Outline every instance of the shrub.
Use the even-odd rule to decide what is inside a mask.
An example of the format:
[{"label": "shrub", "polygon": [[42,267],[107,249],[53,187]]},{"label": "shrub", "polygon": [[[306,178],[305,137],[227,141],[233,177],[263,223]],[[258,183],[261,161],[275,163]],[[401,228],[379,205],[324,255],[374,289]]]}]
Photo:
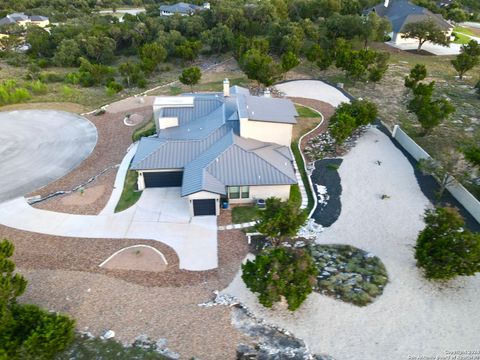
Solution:
[{"label": "shrub", "polygon": [[39,79],[42,81],[46,83],[54,83],[63,82],[65,79],[65,75],[53,72],[42,72],[41,74],[40,72]]},{"label": "shrub", "polygon": [[259,302],[266,307],[272,307],[274,303],[280,301],[284,297],[288,304],[288,309],[292,311],[298,309],[303,302],[312,291],[316,281],[317,269],[312,258],[308,252],[302,249],[297,249],[280,247],[271,249],[264,250],[256,257],[254,261],[247,261],[242,267],[242,278],[248,288],[253,292],[258,294]]},{"label": "shrub", "polygon": [[18,87],[15,81],[11,80],[7,80],[0,85],[0,105],[13,104],[23,102],[30,99],[31,96],[28,90],[24,88]]},{"label": "shrub", "polygon": [[35,305],[23,305],[17,303],[17,298],[22,295],[26,288],[27,282],[22,276],[15,272],[15,265],[11,259],[14,249],[13,244],[4,239],[0,244],[0,313],[1,317],[0,326],[0,359],[52,359],[58,352],[63,350],[72,342],[74,335],[74,321],[63,315],[49,313]]},{"label": "shrub", "polygon": [[73,73],[68,73],[65,77],[64,82],[70,84],[76,85],[79,84],[80,80],[80,74],[75,72],[71,72]]},{"label": "shrub", "polygon": [[106,87],[107,94],[110,96],[112,96],[123,90],[123,86],[121,84],[114,82],[116,81],[112,81],[108,83]]},{"label": "shrub", "polygon": [[47,85],[42,82],[43,81],[37,80],[36,81],[32,81],[29,86],[31,90],[34,94],[45,94],[47,91]]},{"label": "shrub", "polygon": [[426,228],[419,234],[415,248],[415,256],[418,266],[423,268],[428,279],[447,280],[455,277],[459,275],[470,276],[480,271],[480,234],[471,232],[464,229],[465,222],[456,209],[446,207],[426,211],[425,216]]}]

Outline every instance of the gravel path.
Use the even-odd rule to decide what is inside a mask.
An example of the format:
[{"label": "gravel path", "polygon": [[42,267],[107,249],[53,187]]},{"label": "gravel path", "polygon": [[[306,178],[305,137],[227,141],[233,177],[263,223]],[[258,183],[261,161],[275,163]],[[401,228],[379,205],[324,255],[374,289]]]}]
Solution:
[{"label": "gravel path", "polygon": [[[311,295],[298,311],[293,314],[280,310],[272,311],[261,307],[253,294],[247,290],[239,275],[225,291],[248,305],[256,314],[270,322],[283,327],[304,340],[313,352],[324,352],[339,360],[364,360],[405,359],[409,357],[445,355],[445,351],[464,350],[478,350],[478,335],[480,331],[480,275],[460,278],[442,286],[425,280],[415,265],[413,249],[418,232],[424,227],[422,216],[424,211],[430,204],[418,185],[411,164],[383,133],[373,128],[365,133],[356,146],[344,157],[344,161],[339,170],[342,182],[342,212],[338,220],[318,236],[317,243],[350,244],[377,255],[385,265],[390,279],[383,294],[373,304],[360,308],[315,293]],[[380,199],[383,193],[391,197],[385,200]],[[377,159],[381,161],[381,165],[376,164]]]},{"label": "gravel path", "polygon": [[[124,112],[112,113],[108,112],[101,116],[87,115],[86,117],[93,122],[97,129],[98,133],[98,142],[92,154],[78,167],[66,176],[31,194],[29,196],[39,195],[43,196],[57,191],[66,190],[70,190],[91,178],[110,166],[114,166],[120,163],[132,141],[131,136],[135,127],[129,127],[123,124]],[[57,196],[43,202],[34,205],[35,207],[52,211],[88,215],[97,215],[105,206],[110,196],[113,186],[117,169],[113,168],[108,171],[88,186],[104,185],[106,190],[104,194],[92,204],[84,205],[66,205],[60,201],[65,195]],[[152,114],[152,106],[142,106],[144,107],[135,109],[135,112],[149,119]]]}]

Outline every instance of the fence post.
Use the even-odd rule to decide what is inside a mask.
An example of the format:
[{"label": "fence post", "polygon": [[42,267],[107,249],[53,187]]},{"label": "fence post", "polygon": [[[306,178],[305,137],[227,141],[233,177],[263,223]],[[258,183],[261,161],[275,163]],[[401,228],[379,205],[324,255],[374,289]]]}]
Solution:
[{"label": "fence post", "polygon": [[399,127],[399,125],[394,125],[394,127],[392,133],[392,138],[395,138],[397,130]]}]

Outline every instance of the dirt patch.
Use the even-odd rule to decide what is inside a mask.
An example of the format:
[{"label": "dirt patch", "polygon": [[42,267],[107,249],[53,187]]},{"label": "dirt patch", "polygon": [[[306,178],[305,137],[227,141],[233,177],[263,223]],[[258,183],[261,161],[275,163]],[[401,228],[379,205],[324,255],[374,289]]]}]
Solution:
[{"label": "dirt patch", "polygon": [[107,113],[116,114],[121,114],[125,115],[125,113],[134,111],[137,113],[144,108],[153,106],[153,104],[155,97],[153,96],[140,96],[138,97],[130,97],[113,103],[107,106],[106,109]]},{"label": "dirt patch", "polygon": [[47,109],[63,111],[75,113],[79,114],[85,112],[86,108],[82,105],[76,103],[60,102],[47,102],[43,103],[32,103],[16,104],[8,105],[0,107],[0,111],[24,110],[28,110],[32,109],[37,110],[42,110]]},{"label": "dirt patch", "polygon": [[167,264],[163,255],[153,248],[143,245],[137,245],[122,250],[109,259],[101,265],[102,268],[112,270],[132,270],[136,271],[159,272],[166,270]]},{"label": "dirt patch", "polygon": [[68,206],[74,206],[89,205],[93,203],[99,199],[103,195],[105,191],[105,185],[99,185],[91,187],[67,195],[60,199],[61,203]]},{"label": "dirt patch", "polygon": [[[92,153],[80,166],[64,177],[28,195],[29,196],[41,195],[42,197],[55,192],[71,190],[77,186],[85,183],[91,178],[108,168],[120,164],[128,148],[132,144],[131,136],[136,127],[131,127],[125,126],[123,122],[124,118],[124,113],[107,113],[100,116],[89,115],[85,116],[96,126],[98,133],[98,141]],[[48,201],[39,203],[33,206],[38,208],[61,212],[90,215],[96,215],[104,208],[112,191],[117,169],[113,168],[92,182],[86,188],[100,185],[104,186],[105,190],[102,196],[92,203],[81,205],[68,205],[61,201],[62,197],[58,196],[50,199]],[[152,109],[151,105],[146,106],[144,103],[142,108],[137,108],[135,112],[145,118],[150,118],[152,115]]]}]

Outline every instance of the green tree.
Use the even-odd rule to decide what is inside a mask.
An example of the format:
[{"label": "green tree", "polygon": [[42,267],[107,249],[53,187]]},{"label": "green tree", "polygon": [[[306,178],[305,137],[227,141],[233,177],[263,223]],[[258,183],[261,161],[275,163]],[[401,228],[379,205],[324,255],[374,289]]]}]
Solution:
[{"label": "green tree", "polygon": [[74,66],[78,64],[78,60],[80,56],[81,52],[80,46],[79,46],[77,41],[72,39],[63,39],[57,49],[54,56],[53,61],[56,65],[61,66]]},{"label": "green tree", "polygon": [[472,69],[480,63],[480,46],[475,40],[471,40],[468,44],[462,46],[461,53],[457,55],[455,59],[451,60],[452,65],[458,73],[461,80],[467,71]]},{"label": "green tree", "polygon": [[258,294],[259,302],[266,307],[272,307],[275,302],[278,302],[285,298],[288,304],[288,309],[292,311],[297,310],[312,291],[316,281],[316,277],[318,270],[311,255],[306,250],[280,247],[281,248],[273,248],[262,251],[253,261],[248,260],[242,267],[242,278],[248,288],[253,292]]},{"label": "green tree", "polygon": [[292,52],[287,52],[282,55],[281,60],[281,65],[282,69],[285,73],[299,65],[300,61],[298,57]]},{"label": "green tree", "polygon": [[431,158],[425,159],[421,159],[418,163],[418,167],[422,173],[431,175],[436,179],[439,184],[440,188],[436,195],[437,199],[440,200],[444,193],[447,187],[456,183],[460,180],[465,179],[467,175],[464,169],[460,165],[460,154],[453,150],[448,151],[443,151],[439,156],[439,160],[435,160]]},{"label": "green tree", "polygon": [[364,100],[354,100],[350,103],[342,103],[337,108],[329,123],[329,131],[335,142],[338,145],[342,144],[347,138],[351,136],[358,127],[367,125],[375,121],[378,114],[378,109],[374,103]]},{"label": "green tree", "polygon": [[163,62],[167,57],[167,51],[160,44],[156,43],[149,43],[142,46],[139,51],[140,58],[142,62],[142,66],[146,72],[150,73],[156,70],[159,64]]},{"label": "green tree", "polygon": [[425,214],[425,219],[426,227],[419,234],[415,248],[415,257],[418,266],[424,269],[425,275],[428,279],[441,280],[448,280],[458,276],[471,276],[480,271],[480,234],[470,232],[464,228],[465,222],[456,209],[450,208],[437,208],[432,210],[427,210]]},{"label": "green tree", "polygon": [[270,56],[263,53],[256,49],[249,49],[242,57],[240,63],[241,68],[246,74],[249,79],[255,80],[267,87],[272,85],[279,77],[280,72],[281,74],[280,68]]},{"label": "green tree", "polygon": [[266,209],[262,212],[259,220],[256,226],[257,231],[267,236],[271,241],[273,245],[277,245],[289,238],[295,236],[306,219],[305,213],[291,202],[284,202],[277,198],[273,198],[266,199]]},{"label": "green tree", "polygon": [[201,77],[201,69],[198,67],[190,67],[183,70],[182,73],[179,78],[180,82],[185,85],[189,85],[191,90],[192,93],[193,91],[193,86],[196,85],[200,81]]},{"label": "green tree", "polygon": [[95,63],[100,64],[109,64],[113,61],[115,57],[114,52],[116,48],[116,42],[111,38],[102,34],[97,36],[88,36],[84,39],[80,40],[86,55],[91,60]]},{"label": "green tree", "polygon": [[423,129],[422,136],[424,136],[431,132],[431,130],[437,126],[446,119],[455,111],[455,107],[447,99],[434,99],[433,96],[435,84],[434,81],[427,84],[419,82],[427,77],[427,72],[425,66],[417,64],[411,71],[409,76],[405,78],[405,87],[412,89],[413,97],[408,103],[407,108],[409,112],[415,114]]},{"label": "green tree", "polygon": [[227,26],[223,24],[217,24],[215,27],[202,33],[202,38],[203,42],[207,44],[210,48],[210,52],[215,53],[222,53],[233,49],[234,43],[234,35],[231,29]]},{"label": "green tree", "polygon": [[364,48],[368,47],[369,42],[376,41],[383,42],[387,34],[390,33],[392,27],[390,21],[385,18],[378,16],[375,12],[371,12],[364,21],[364,25],[361,32],[358,36],[364,41]]},{"label": "green tree", "polygon": [[16,360],[27,359],[51,359],[59,352],[65,349],[72,342],[74,335],[74,321],[63,315],[50,313],[34,305],[23,305],[17,303],[17,298],[23,294],[27,286],[27,282],[24,277],[15,272],[15,265],[10,258],[13,254],[14,248],[13,243],[3,239],[0,243],[0,358]]},{"label": "green tree", "polygon": [[466,160],[474,166],[480,169],[480,146],[470,145],[463,150]]},{"label": "green tree", "polygon": [[424,43],[428,41],[443,46],[448,46],[449,40],[444,31],[443,32],[433,20],[429,19],[419,22],[414,22],[406,24],[403,30],[402,38],[410,38],[417,39],[419,43],[417,51],[420,51]]},{"label": "green tree", "polygon": [[123,80],[124,84],[128,87],[133,87],[131,86],[136,85],[141,88],[146,87],[146,82],[145,75],[141,68],[141,66],[137,63],[135,63],[128,61],[119,65],[119,73],[123,76]]},{"label": "green tree", "polygon": [[412,69],[409,75],[410,76],[405,77],[405,81],[404,83],[407,88],[411,89],[415,88],[418,83],[423,80],[427,77],[427,70],[425,65],[421,64],[416,64]]}]

